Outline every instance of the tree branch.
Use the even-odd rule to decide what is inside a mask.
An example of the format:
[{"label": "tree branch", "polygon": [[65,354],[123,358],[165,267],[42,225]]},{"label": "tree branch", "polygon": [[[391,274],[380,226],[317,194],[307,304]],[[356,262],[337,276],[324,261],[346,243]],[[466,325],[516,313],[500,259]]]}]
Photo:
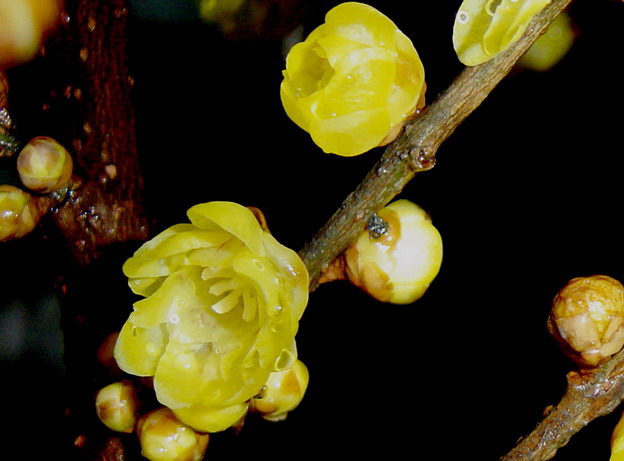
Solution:
[{"label": "tree branch", "polygon": [[312,291],[317,287],[320,275],[345,249],[355,238],[373,213],[379,210],[393,199],[417,173],[431,169],[435,163],[435,156],[441,144],[447,139],[469,114],[473,112],[514,66],[516,62],[545,30],[555,17],[569,4],[571,0],[553,0],[531,23],[521,38],[506,51],[495,58],[478,66],[466,68],[454,81],[451,86],[434,101],[422,114],[407,125],[402,135],[387,148],[381,158],[356,189],[344,201],[339,209],[299,253],[309,271]]},{"label": "tree branch", "polygon": [[501,461],[544,461],[552,458],[558,449],[567,444],[571,437],[596,418],[609,414],[624,400],[624,350],[596,369],[583,373],[571,372],[568,376],[568,384],[566,392],[558,405],[551,410],[533,431],[519,442],[517,446],[501,459]]}]

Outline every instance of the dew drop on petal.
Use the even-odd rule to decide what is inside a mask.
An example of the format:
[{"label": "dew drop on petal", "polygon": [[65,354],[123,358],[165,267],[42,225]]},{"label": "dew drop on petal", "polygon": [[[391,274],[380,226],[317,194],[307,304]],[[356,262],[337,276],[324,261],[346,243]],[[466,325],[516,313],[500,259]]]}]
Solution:
[{"label": "dew drop on petal", "polygon": [[276,359],[274,367],[276,371],[281,371],[290,368],[293,364],[296,358],[294,354],[288,349],[283,349],[277,359]]},{"label": "dew drop on petal", "polygon": [[147,355],[153,357],[158,356],[161,350],[159,346],[155,344],[150,342],[145,345],[145,350]]},{"label": "dew drop on petal", "polygon": [[466,12],[462,11],[458,11],[457,15],[457,19],[460,24],[464,24],[468,23],[469,19],[469,16]]}]

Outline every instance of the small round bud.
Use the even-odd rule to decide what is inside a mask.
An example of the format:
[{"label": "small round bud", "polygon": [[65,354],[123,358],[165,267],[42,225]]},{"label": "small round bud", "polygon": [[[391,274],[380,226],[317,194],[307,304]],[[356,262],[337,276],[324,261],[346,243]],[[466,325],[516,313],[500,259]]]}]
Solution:
[{"label": "small round bud", "polygon": [[262,414],[263,418],[272,421],[279,421],[285,419],[288,413],[296,408],[302,400],[307,388],[309,380],[309,373],[305,365],[300,360],[296,360],[292,367],[286,370],[271,373],[265,385],[262,389],[258,397],[253,398],[251,404],[251,408],[255,411]]},{"label": "small round bud", "polygon": [[29,233],[35,228],[42,215],[32,196],[20,189],[9,185],[0,185],[0,242],[20,238]]},{"label": "small round bud", "polygon": [[209,434],[198,434],[190,427],[180,422],[169,408],[162,407],[143,416],[138,422],[137,429],[143,456],[151,461],[200,461],[204,456],[209,440]]},{"label": "small round bud", "polygon": [[620,351],[624,344],[624,286],[618,281],[610,277],[602,275],[595,275],[588,277],[580,277],[570,280],[557,294],[553,301],[548,323],[549,330],[562,347],[565,353],[582,366],[593,367],[605,361],[611,356]]},{"label": "small round bud", "polygon": [[425,292],[439,271],[442,259],[442,238],[424,209],[407,200],[397,200],[380,211],[376,223],[369,222],[369,230],[362,233],[354,243],[345,252],[347,278],[353,283],[380,301],[398,304],[408,304],[420,298]]},{"label": "small round bud", "polygon": [[22,182],[27,188],[40,193],[47,193],[64,188],[68,185],[72,174],[73,167],[73,163],[70,155],[64,147],[52,138],[44,137],[37,137],[30,140],[20,153],[17,160],[17,168]]},{"label": "small round bud", "polygon": [[543,35],[538,38],[524,55],[518,60],[518,66],[535,71],[548,71],[563,59],[573,45],[575,38],[574,26],[570,17],[565,12],[561,12],[553,21]]},{"label": "small round bud", "polygon": [[139,402],[135,388],[128,380],[111,384],[101,389],[96,396],[96,411],[99,418],[106,426],[113,430],[118,432],[131,433],[134,429]]}]

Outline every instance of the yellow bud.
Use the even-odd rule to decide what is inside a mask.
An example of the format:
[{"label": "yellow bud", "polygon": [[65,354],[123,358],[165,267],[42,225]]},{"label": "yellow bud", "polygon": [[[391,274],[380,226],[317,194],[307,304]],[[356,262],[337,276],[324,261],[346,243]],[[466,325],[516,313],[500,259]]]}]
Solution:
[{"label": "yellow bud", "polygon": [[96,411],[99,418],[106,426],[115,431],[129,433],[133,431],[136,421],[136,416],[139,403],[136,391],[133,385],[128,380],[111,384],[101,389],[96,396]]},{"label": "yellow bud", "polygon": [[442,239],[427,213],[417,205],[407,200],[397,200],[380,211],[378,215],[382,223],[381,228],[363,232],[354,243],[349,246],[345,253],[347,265],[347,276],[350,281],[380,301],[402,304],[408,304],[420,298],[425,292],[439,271],[442,259]]},{"label": "yellow bud", "polygon": [[28,188],[40,193],[48,193],[66,187],[69,183],[72,173],[73,167],[73,163],[70,155],[65,148],[52,138],[44,137],[36,137],[29,141],[19,154],[17,161],[17,167],[22,183]]},{"label": "yellow bud", "polygon": [[0,0],[0,69],[23,63],[33,58],[37,52],[46,34],[54,25],[58,17],[60,0]]},{"label": "yellow bud", "polygon": [[548,327],[551,333],[560,344],[566,354],[582,366],[593,367],[603,362],[616,353],[620,351],[624,344],[624,286],[618,281],[610,277],[602,275],[574,278],[565,285],[554,298],[548,322]]},{"label": "yellow bud", "polygon": [[200,461],[204,456],[209,440],[209,434],[198,434],[190,427],[180,422],[169,408],[162,407],[143,416],[138,422],[137,430],[143,456],[151,461]]},{"label": "yellow bud", "polygon": [[555,18],[545,33],[536,40],[526,53],[522,56],[518,62],[519,66],[536,71],[547,71],[557,64],[565,56],[572,46],[575,39],[575,35],[571,18],[564,12]]},{"label": "yellow bud", "polygon": [[7,185],[0,185],[0,242],[19,238],[31,232],[36,226],[42,215],[35,202],[32,197],[27,193],[18,188]]},{"label": "yellow bud", "polygon": [[309,373],[305,365],[299,360],[297,360],[290,369],[271,373],[265,385],[262,389],[259,396],[252,399],[251,405],[254,411],[261,413],[264,418],[271,421],[279,421],[285,419],[288,413],[296,408],[302,400],[307,388],[309,380]]},{"label": "yellow bud", "polygon": [[345,2],[328,11],[324,23],[314,30],[304,41],[293,46],[287,57],[281,89],[281,99],[287,115],[301,128],[310,133],[313,140],[324,152],[347,156],[359,155],[375,147],[388,142],[397,134],[405,120],[415,112],[424,91],[424,67],[410,39],[388,18],[373,7],[357,2]]}]

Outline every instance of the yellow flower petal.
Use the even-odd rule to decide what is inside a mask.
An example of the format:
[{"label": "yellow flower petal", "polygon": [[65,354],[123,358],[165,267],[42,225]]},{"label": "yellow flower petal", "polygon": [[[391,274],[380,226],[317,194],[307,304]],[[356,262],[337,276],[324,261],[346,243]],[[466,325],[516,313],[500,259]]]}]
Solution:
[{"label": "yellow flower petal", "polygon": [[189,407],[175,410],[174,412],[177,418],[184,423],[194,428],[199,431],[211,433],[223,431],[239,421],[247,412],[248,404],[238,404],[219,408],[211,407],[207,407],[200,404],[196,404]]},{"label": "yellow flower petal", "polygon": [[262,255],[263,249],[261,244],[262,232],[254,215],[249,209],[241,205],[231,202],[211,202],[197,205],[189,209],[187,213],[191,222],[199,228],[208,230],[223,229],[243,242],[252,252]]},{"label": "yellow flower petal", "polygon": [[157,365],[163,353],[167,339],[166,331],[161,325],[148,329],[138,327],[127,321],[122,328],[115,345],[114,355],[119,367],[126,372],[138,376],[150,376],[154,374]]}]

